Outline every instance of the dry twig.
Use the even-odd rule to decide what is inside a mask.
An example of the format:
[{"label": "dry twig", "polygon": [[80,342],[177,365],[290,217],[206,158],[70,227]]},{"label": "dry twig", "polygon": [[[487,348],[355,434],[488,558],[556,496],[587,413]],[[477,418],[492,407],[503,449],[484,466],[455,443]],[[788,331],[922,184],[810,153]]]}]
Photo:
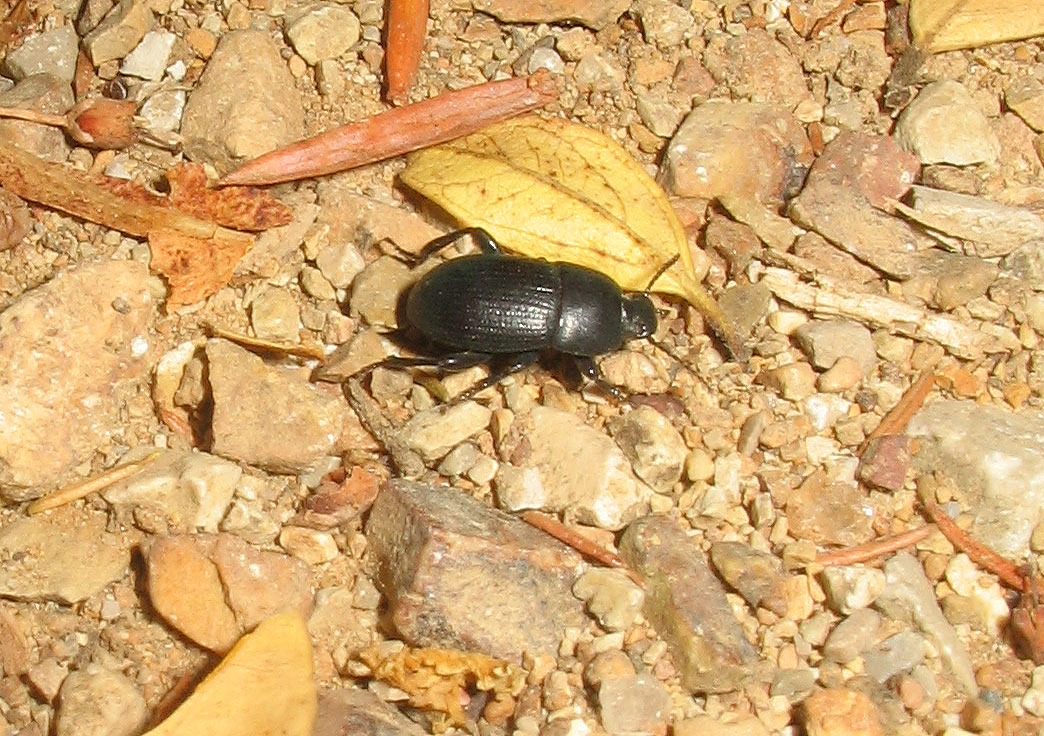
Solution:
[{"label": "dry twig", "polygon": [[931,533],[933,527],[926,525],[897,534],[882,538],[860,545],[821,554],[815,560],[816,564],[823,566],[845,565],[862,563],[899,550],[917,543],[928,537]]},{"label": "dry twig", "polygon": [[539,512],[530,510],[522,513],[521,517],[524,521],[546,533],[592,560],[608,567],[620,569],[624,572],[636,583],[644,588],[645,583],[617,554],[601,546],[552,517]]},{"label": "dry twig", "polygon": [[538,72],[530,77],[491,82],[445,93],[426,101],[386,111],[361,122],[344,125],[254,159],[225,175],[216,185],[261,185],[314,177],[346,170],[454,139],[477,131],[486,126],[538,108],[554,99],[555,89],[549,74]]},{"label": "dry twig", "polygon": [[400,475],[412,479],[419,478],[426,468],[420,455],[412,450],[401,440],[396,429],[384,416],[378,403],[367,394],[358,378],[352,378],[345,382],[343,390],[350,405],[366,428],[387,451]]},{"label": "dry twig", "polygon": [[935,374],[930,368],[921,373],[911,385],[892,409],[884,416],[879,424],[865,439],[858,449],[858,454],[862,454],[871,441],[881,436],[901,434],[912,418],[921,407],[928,394],[935,385]]},{"label": "dry twig", "polygon": [[150,453],[140,460],[115,467],[93,478],[61,489],[38,499],[28,506],[27,513],[33,515],[62,506],[84,497],[94,492],[101,490],[136,474],[153,461],[161,454],[158,450]]},{"label": "dry twig", "polygon": [[279,354],[292,355],[298,357],[320,360],[325,359],[325,353],[320,345],[292,344],[270,341],[227,330],[211,323],[206,323],[205,328],[211,336],[225,339],[248,348]]}]

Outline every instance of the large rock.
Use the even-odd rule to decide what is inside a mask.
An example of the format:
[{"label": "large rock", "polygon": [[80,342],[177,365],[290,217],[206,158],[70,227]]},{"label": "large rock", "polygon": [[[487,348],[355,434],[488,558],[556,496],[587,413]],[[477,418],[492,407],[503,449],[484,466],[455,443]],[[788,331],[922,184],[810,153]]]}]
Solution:
[{"label": "large rock", "polygon": [[267,32],[246,30],[228,33],[223,36],[185,107],[181,129],[186,153],[195,160],[209,161],[223,170],[238,161],[252,158],[304,137],[303,105],[292,76]]},{"label": "large rock", "polygon": [[39,495],[74,466],[91,457],[120,426],[122,402],[118,398],[129,382],[147,376],[148,330],[154,307],[148,289],[147,267],[134,261],[110,261],[81,267],[59,274],[42,286],[26,293],[0,315],[0,493],[7,501],[21,501]]},{"label": "large rock", "polygon": [[582,562],[576,553],[520,520],[479,503],[460,490],[395,479],[383,488],[371,510],[366,530],[371,550],[379,566],[378,585],[389,600],[389,617],[401,636],[411,645],[446,647],[480,652],[518,662],[524,652],[555,653],[566,628],[579,626],[584,619],[582,605],[570,592]]},{"label": "large rock", "polygon": [[1012,412],[996,407],[981,406],[971,401],[943,401],[930,403],[916,415],[908,427],[907,434],[921,439],[921,449],[914,457],[913,464],[920,473],[941,472],[950,477],[966,495],[974,519],[970,532],[974,538],[985,541],[1000,554],[1021,559],[1027,553],[1031,532],[1044,518],[1044,416],[1036,412]]},{"label": "large rock", "polygon": [[675,520],[666,516],[656,515],[642,518],[628,526],[621,540],[621,556],[647,581],[645,615],[667,642],[686,688],[699,693],[731,691],[759,677],[758,657],[732,612],[722,584],[710,569],[702,553]]}]

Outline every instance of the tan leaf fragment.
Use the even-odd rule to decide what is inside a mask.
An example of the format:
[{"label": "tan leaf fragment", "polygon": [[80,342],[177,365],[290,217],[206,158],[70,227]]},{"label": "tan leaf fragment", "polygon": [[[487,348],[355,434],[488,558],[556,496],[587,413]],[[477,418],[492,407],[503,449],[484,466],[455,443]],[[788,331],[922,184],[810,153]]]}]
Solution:
[{"label": "tan leaf fragment", "polygon": [[244,636],[180,707],[157,727],[147,732],[147,736],[255,736],[262,734],[273,736],[310,736],[316,716],[317,699],[313,673],[312,646],[304,621],[297,612],[285,612],[268,617],[251,633]]},{"label": "tan leaf fragment", "polygon": [[230,238],[219,236],[208,238],[194,237],[173,229],[158,229],[148,232],[148,240],[151,252],[150,268],[167,279],[169,290],[167,301],[168,310],[199,301],[215,293],[230,280],[240,260],[250,247],[251,241],[240,237]]},{"label": "tan leaf fragment", "polygon": [[441,206],[464,225],[484,228],[506,248],[529,257],[574,263],[606,273],[627,291],[645,291],[659,269],[675,257],[679,259],[651,286],[651,290],[680,296],[694,305],[736,355],[744,354],[743,345],[715,302],[697,281],[684,229],[661,188],[624,149],[597,131],[565,120],[525,116],[487,127],[480,132],[411,154],[401,177],[406,184]]},{"label": "tan leaf fragment", "polygon": [[909,10],[909,25],[914,43],[924,51],[935,52],[965,48],[973,48],[990,44],[1044,35],[1044,0],[911,0]]},{"label": "tan leaf fragment", "polygon": [[376,645],[359,652],[359,657],[371,670],[374,677],[408,693],[410,704],[419,709],[434,711],[443,716],[433,721],[433,730],[439,733],[453,726],[464,727],[469,721],[464,709],[469,699],[467,693],[469,688],[488,692],[493,697],[486,707],[496,709],[512,702],[525,686],[525,673],[509,662],[478,653],[432,648],[405,648],[389,653]]}]

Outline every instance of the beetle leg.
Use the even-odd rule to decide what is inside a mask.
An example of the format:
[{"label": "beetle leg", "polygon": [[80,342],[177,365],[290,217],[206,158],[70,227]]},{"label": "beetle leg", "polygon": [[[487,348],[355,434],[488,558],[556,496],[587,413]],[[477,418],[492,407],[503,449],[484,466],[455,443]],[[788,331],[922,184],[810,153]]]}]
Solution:
[{"label": "beetle leg", "polygon": [[443,248],[466,236],[471,236],[484,254],[489,255],[501,255],[501,249],[485,229],[477,227],[470,227],[457,230],[438,237],[427,243],[415,258],[415,263],[419,263]]},{"label": "beetle leg", "polygon": [[533,351],[500,356],[491,368],[490,375],[459,395],[456,400],[466,400],[481,391],[497,383],[504,378],[534,363],[539,357],[539,351]]},{"label": "beetle leg", "polygon": [[598,386],[605,392],[619,401],[627,400],[627,395],[617,387],[610,384],[602,377],[597,365],[591,357],[581,356],[573,356],[576,367],[580,374],[586,377]]}]

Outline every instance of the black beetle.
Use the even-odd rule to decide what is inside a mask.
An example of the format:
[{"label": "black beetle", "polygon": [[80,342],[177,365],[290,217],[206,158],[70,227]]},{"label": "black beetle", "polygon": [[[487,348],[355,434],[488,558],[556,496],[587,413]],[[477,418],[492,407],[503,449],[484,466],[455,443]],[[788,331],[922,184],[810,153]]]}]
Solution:
[{"label": "black beetle", "polygon": [[417,257],[419,261],[468,234],[481,248],[480,254],[451,259],[431,270],[412,285],[405,301],[404,322],[444,352],[437,357],[390,357],[364,370],[369,371],[379,366],[394,368],[431,365],[451,372],[484,363],[490,364],[491,374],[457,398],[467,398],[537,360],[543,351],[571,357],[578,372],[618,399],[625,397],[621,391],[603,380],[593,358],[619,349],[627,339],[651,337],[657,326],[657,312],[646,293],[625,294],[611,278],[595,270],[564,262],[552,262],[504,254],[492,237],[482,228],[465,228],[430,241]]}]

